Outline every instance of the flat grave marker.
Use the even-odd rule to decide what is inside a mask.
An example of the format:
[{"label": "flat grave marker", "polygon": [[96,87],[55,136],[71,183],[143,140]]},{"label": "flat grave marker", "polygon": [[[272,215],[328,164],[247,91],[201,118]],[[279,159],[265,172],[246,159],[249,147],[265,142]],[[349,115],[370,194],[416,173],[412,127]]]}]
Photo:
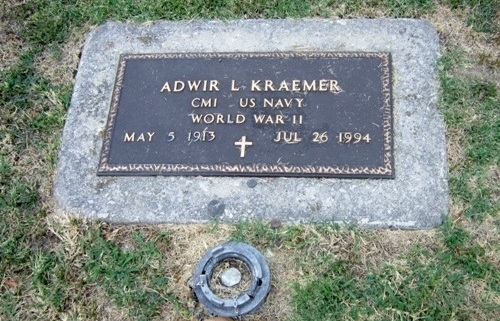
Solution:
[{"label": "flat grave marker", "polygon": [[[96,28],[88,37],[84,46],[64,131],[54,187],[54,201],[59,212],[123,223],[181,223],[254,219],[288,222],[331,221],[341,223],[355,223],[365,227],[430,228],[440,225],[449,208],[448,178],[444,121],[436,106],[438,96],[437,65],[439,42],[435,30],[426,21],[407,19],[376,19],[344,20],[303,19],[299,20],[264,20],[161,22],[145,25],[110,22]],[[197,86],[205,87],[205,92],[187,91]]]},{"label": "flat grave marker", "polygon": [[339,52],[291,53],[218,53],[128,54],[121,55],[97,175],[221,175],[323,177],[393,178],[391,75],[389,53],[359,52]]}]

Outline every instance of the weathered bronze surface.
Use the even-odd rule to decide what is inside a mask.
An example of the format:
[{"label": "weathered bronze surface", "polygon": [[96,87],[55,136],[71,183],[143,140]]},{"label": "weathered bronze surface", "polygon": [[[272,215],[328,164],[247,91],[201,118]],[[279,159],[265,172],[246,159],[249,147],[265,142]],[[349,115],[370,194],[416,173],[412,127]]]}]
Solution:
[{"label": "weathered bronze surface", "polygon": [[121,55],[98,170],[98,175],[179,175],[264,176],[394,178],[390,54],[382,52],[317,52],[313,53],[198,53]]}]

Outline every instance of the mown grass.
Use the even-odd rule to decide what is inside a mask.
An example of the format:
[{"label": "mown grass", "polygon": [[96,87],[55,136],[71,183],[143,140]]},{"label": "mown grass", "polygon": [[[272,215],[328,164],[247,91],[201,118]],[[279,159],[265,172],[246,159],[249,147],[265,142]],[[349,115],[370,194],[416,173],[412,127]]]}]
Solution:
[{"label": "mown grass", "polygon": [[[292,300],[295,313],[290,320],[451,320],[472,320],[468,285],[476,280],[483,280],[486,285],[485,293],[496,293],[497,299],[500,288],[500,270],[486,257],[484,247],[474,240],[466,230],[447,221],[431,244],[416,242],[411,245],[408,250],[394,256],[395,262],[366,262],[366,250],[361,243],[377,240],[377,232],[359,230],[355,227],[343,228],[329,224],[317,224],[313,229],[297,226],[275,229],[261,222],[244,222],[237,224],[233,234],[234,239],[251,243],[261,248],[282,246],[300,249],[300,255],[296,256],[297,267],[306,275],[307,282],[293,285],[294,293]],[[498,302],[485,295],[480,302],[475,302],[484,315],[493,318],[498,308]],[[341,255],[335,246],[328,246],[324,239],[334,235],[344,241],[350,238],[349,242],[342,242],[341,247],[348,252]]]},{"label": "mown grass", "polygon": [[442,57],[440,67],[440,77],[442,89],[441,102],[442,109],[448,126],[452,128],[458,128],[463,131],[464,139],[463,143],[465,156],[464,161],[452,167],[450,180],[451,191],[466,207],[464,212],[465,216],[483,217],[487,215],[492,215],[500,211],[498,200],[495,200],[491,188],[497,188],[491,181],[491,169],[497,165],[500,158],[500,122],[498,118],[498,87],[493,83],[478,78],[462,79],[452,74],[454,68],[463,68],[464,60],[463,54],[455,50]]},{"label": "mown grass", "polygon": [[[150,320],[158,314],[160,307],[169,302],[173,302],[176,309],[178,307],[174,295],[168,291],[168,284],[166,276],[168,272],[162,266],[163,257],[154,242],[147,240],[139,233],[134,233],[131,237],[133,242],[128,250],[107,239],[101,230],[92,230],[85,238],[82,243],[88,257],[84,264],[84,270],[88,277],[87,282],[102,284],[108,297],[120,307],[127,307],[130,311],[130,315],[138,320]],[[164,241],[160,236],[158,242]]]},{"label": "mown grass", "polygon": [[[120,319],[125,320],[180,319],[192,320],[202,317],[186,290],[185,275],[200,256],[202,245],[183,240],[186,235],[217,244],[222,239],[234,239],[248,242],[274,255],[269,257],[273,273],[284,284],[276,284],[268,301],[279,308],[265,307],[256,318],[271,319],[286,317],[292,320],[492,320],[500,308],[498,219],[500,130],[498,94],[498,49],[495,56],[498,27],[498,5],[495,1],[457,0],[372,0],[368,1],[340,0],[319,1],[271,0],[238,1],[218,0],[161,1],[101,0],[94,1],[32,0],[18,2],[6,0],[0,4],[0,187],[0,320],[53,319],[82,320]],[[452,211],[450,219],[436,233],[368,231],[326,224],[271,227],[266,222],[242,222],[232,226],[210,225],[205,228],[187,227],[179,230],[173,227],[110,226],[104,223],[54,219],[50,193],[62,128],[72,89],[71,69],[62,79],[46,71],[55,70],[65,57],[66,46],[78,35],[107,20],[143,22],[156,20],[308,17],[312,16],[350,18],[357,17],[425,17],[435,24],[445,42],[439,68],[441,91],[439,106],[447,125]],[[481,41],[478,47],[454,37],[456,31],[440,25],[442,11],[464,24],[460,32]]]}]

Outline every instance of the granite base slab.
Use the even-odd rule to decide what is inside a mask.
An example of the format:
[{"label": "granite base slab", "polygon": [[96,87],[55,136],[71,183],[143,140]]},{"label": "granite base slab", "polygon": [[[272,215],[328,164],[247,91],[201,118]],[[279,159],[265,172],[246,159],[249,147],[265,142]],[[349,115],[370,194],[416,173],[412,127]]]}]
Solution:
[{"label": "granite base slab", "polygon": [[[109,22],[90,33],[84,46],[64,131],[53,193],[57,211],[76,214],[89,218],[124,223],[181,223],[254,219],[266,220],[279,219],[284,222],[331,221],[341,223],[354,223],[366,227],[387,227],[411,229],[431,228],[439,225],[448,212],[449,204],[444,120],[436,106],[438,87],[436,66],[439,53],[439,44],[436,32],[428,22],[408,19],[334,20],[305,19],[301,20],[260,20],[165,22],[143,25]],[[393,80],[394,146],[395,179],[298,178],[280,177],[187,177],[182,176],[130,177],[97,177],[96,172],[120,54],[128,53],[221,52],[271,52],[276,51],[384,51],[392,54]]]}]

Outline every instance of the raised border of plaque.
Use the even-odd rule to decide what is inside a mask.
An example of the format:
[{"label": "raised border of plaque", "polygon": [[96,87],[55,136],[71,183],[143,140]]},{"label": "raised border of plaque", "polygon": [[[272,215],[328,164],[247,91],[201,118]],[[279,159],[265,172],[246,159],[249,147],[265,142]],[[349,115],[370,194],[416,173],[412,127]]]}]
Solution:
[{"label": "raised border of plaque", "polygon": [[[107,124],[104,133],[102,150],[97,171],[98,175],[180,175],[239,176],[278,176],[376,178],[394,178],[392,97],[391,54],[386,52],[244,52],[228,53],[172,53],[150,54],[121,54],[118,67]],[[119,111],[126,107],[120,107],[123,102],[122,93],[127,90],[132,91],[149,81],[138,76],[139,80],[130,80],[125,87],[126,70],[129,61],[144,63],[156,60],[168,60],[175,65],[174,61],[182,58],[184,65],[188,59],[203,64],[208,60],[222,61],[227,59],[238,60],[248,60],[249,58],[261,60],[272,65],[272,60],[287,60],[291,58],[307,60],[317,60],[324,64],[345,59],[370,59],[379,58],[380,62],[377,67],[381,77],[376,87],[380,86],[381,91],[376,104],[373,108],[377,110],[377,119],[380,123],[376,125],[375,120],[369,120],[377,127],[381,127],[371,139],[381,141],[378,145],[381,150],[365,152],[362,157],[370,162],[370,157],[377,159],[379,164],[357,165],[352,166],[344,159],[342,164],[334,164],[339,151],[326,148],[315,157],[323,159],[321,165],[307,164],[294,164],[289,155],[286,163],[278,164],[268,158],[250,163],[240,159],[230,162],[218,160],[212,163],[194,162],[170,162],[166,158],[173,153],[165,153],[164,158],[156,159],[154,163],[137,162],[129,163],[122,161],[117,163],[110,161],[110,154],[113,150],[122,148],[126,143],[116,137],[118,135],[115,130]],[[200,147],[206,153],[210,153],[211,146],[206,144]],[[181,150],[186,158],[196,159],[196,156],[190,156],[189,151]],[[262,134],[255,125],[248,130]],[[143,100],[149,99],[151,88],[149,88]],[[322,95],[317,93],[298,92],[305,95]],[[125,118],[130,116],[123,110],[120,117]],[[145,103],[140,108],[155,108]],[[155,149],[163,149],[163,145],[155,145]],[[371,110],[372,99],[367,104]],[[122,156],[121,159],[129,160],[128,156]],[[141,117],[133,118],[140,123]],[[261,158],[265,158],[267,153],[263,152]],[[182,65],[177,73],[182,73]],[[323,117],[318,112],[315,117]],[[359,117],[368,117],[365,115],[355,115]],[[210,75],[216,79],[218,75]],[[318,162],[314,158],[311,163]],[[224,93],[230,96],[234,93]],[[229,147],[232,142],[226,142]],[[171,150],[178,153],[180,150]],[[190,124],[184,124],[187,128]],[[331,141],[337,140],[331,137]],[[142,153],[136,150],[136,154]],[[311,144],[309,139],[306,143]],[[129,72],[128,77],[132,78]],[[363,73],[358,73],[358,77]]]}]

